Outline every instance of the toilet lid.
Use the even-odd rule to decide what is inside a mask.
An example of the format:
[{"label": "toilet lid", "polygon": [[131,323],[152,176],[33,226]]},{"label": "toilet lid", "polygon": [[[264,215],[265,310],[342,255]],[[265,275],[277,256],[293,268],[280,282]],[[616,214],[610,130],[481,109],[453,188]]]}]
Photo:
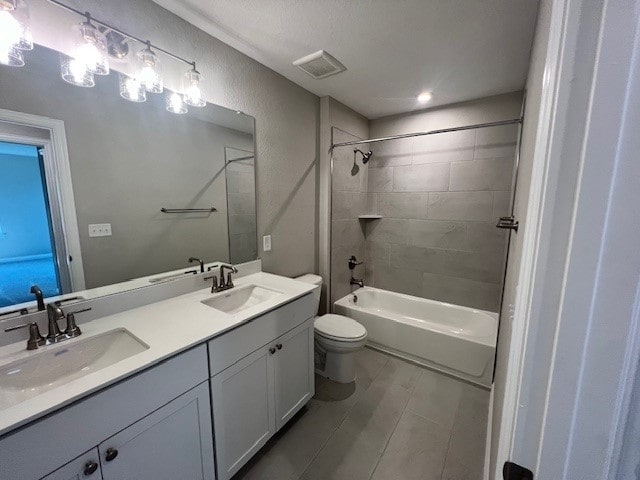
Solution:
[{"label": "toilet lid", "polygon": [[332,338],[354,340],[360,339],[366,336],[366,329],[361,324],[350,318],[341,315],[331,314],[326,314],[315,319],[314,324],[315,331],[321,335],[327,337]]}]

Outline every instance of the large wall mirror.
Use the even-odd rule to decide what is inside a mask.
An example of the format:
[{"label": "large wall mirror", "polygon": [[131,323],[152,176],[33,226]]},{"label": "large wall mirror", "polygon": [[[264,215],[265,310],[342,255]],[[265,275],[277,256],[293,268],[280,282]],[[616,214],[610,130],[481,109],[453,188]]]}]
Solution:
[{"label": "large wall mirror", "polygon": [[0,314],[19,304],[34,300],[30,287],[37,284],[47,298],[126,282],[139,287],[132,280],[199,265],[187,263],[190,257],[211,261],[245,262],[257,258],[256,229],[254,118],[212,104],[178,115],[167,111],[163,94],[148,94],[146,103],[129,102],[119,96],[118,73],[97,78],[93,89],[67,85],[59,76],[59,53],[37,45],[25,67],[15,68],[0,65],[0,261]]}]

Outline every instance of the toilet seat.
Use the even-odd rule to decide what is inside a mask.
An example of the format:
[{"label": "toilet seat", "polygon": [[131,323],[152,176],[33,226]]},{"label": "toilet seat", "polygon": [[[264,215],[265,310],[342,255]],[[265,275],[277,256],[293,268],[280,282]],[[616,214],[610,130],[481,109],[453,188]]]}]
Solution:
[{"label": "toilet seat", "polygon": [[348,317],[334,314],[326,314],[315,319],[314,324],[315,333],[320,336],[329,340],[344,342],[359,342],[366,338],[367,334],[366,329],[356,321]]}]

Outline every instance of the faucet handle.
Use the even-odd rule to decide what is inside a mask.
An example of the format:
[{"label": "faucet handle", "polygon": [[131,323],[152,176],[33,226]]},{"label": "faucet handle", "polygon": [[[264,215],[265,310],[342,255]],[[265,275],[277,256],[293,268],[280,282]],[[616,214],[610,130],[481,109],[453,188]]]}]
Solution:
[{"label": "faucet handle", "polygon": [[83,313],[92,310],[91,308],[84,309],[68,313],[66,317],[67,324],[64,332],[67,336],[71,338],[76,337],[82,334],[81,330],[77,325],[75,319],[75,314]]},{"label": "faucet handle", "polygon": [[226,286],[228,288],[233,288],[234,286],[232,279],[232,274],[230,271],[227,275],[227,279]]},{"label": "faucet handle", "polygon": [[7,328],[4,332],[8,332],[24,328],[29,328],[29,338],[27,342],[27,350],[34,350],[45,344],[46,340],[39,332],[39,328],[36,322],[32,322],[23,324]]}]

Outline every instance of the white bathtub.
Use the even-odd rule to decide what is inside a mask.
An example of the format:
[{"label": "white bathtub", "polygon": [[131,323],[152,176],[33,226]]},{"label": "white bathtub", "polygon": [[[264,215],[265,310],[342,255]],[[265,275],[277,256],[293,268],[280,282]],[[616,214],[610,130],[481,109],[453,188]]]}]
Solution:
[{"label": "white bathtub", "polygon": [[381,349],[427,366],[485,386],[491,386],[499,314],[367,287],[355,290],[356,302],[352,293],[335,302],[334,312],[354,319],[363,325],[368,333],[368,345]]}]

